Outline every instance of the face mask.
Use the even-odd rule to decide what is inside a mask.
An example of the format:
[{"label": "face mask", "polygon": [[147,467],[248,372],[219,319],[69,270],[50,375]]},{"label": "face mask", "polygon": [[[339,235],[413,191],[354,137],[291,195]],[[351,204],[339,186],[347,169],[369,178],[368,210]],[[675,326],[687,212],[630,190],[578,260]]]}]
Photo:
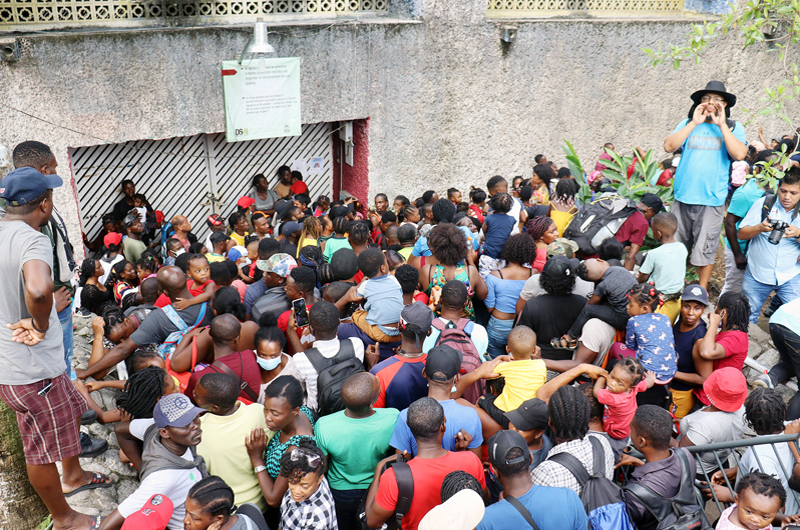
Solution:
[{"label": "face mask", "polygon": [[177,257],[182,254],[186,253],[186,250],[184,249],[179,249],[178,251],[174,251],[173,253],[173,257]]},{"label": "face mask", "polygon": [[281,361],[281,355],[273,359],[266,359],[259,357],[256,358],[258,365],[263,369],[267,371],[272,370],[280,365]]}]

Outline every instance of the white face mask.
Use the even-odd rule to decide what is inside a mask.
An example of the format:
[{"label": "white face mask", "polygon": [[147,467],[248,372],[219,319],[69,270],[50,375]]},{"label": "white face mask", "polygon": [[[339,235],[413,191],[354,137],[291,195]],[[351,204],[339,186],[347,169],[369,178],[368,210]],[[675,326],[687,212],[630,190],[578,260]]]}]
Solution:
[{"label": "white face mask", "polygon": [[177,251],[173,251],[172,253],[173,257],[177,257],[181,255],[182,254],[186,253],[186,250],[184,249],[180,249]]},{"label": "white face mask", "polygon": [[257,356],[256,359],[259,366],[266,371],[270,371],[279,366],[281,362],[281,355],[273,359],[265,359]]}]

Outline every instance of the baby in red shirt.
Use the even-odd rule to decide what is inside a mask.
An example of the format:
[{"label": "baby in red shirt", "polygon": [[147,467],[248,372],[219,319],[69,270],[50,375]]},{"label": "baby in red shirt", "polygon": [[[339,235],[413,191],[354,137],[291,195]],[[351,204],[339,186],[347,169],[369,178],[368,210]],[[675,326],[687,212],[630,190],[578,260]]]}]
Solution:
[{"label": "baby in red shirt", "polygon": [[615,365],[607,377],[599,376],[594,387],[594,395],[600,403],[605,405],[603,417],[603,428],[608,435],[617,440],[626,440],[630,435],[630,425],[637,408],[636,395],[652,386],[655,380],[655,373],[648,371],[646,375],[641,362],[634,358],[627,357],[619,360]]}]

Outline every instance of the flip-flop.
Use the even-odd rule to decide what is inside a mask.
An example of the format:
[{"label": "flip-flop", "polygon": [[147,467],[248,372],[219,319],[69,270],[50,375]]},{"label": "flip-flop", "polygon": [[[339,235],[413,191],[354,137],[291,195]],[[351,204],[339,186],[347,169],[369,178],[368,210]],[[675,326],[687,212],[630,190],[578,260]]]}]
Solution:
[{"label": "flip-flop", "polygon": [[550,346],[554,349],[560,350],[573,351],[577,348],[577,340],[568,340],[563,337],[554,337],[550,342]]},{"label": "flip-flop", "polygon": [[99,529],[102,518],[103,517],[98,516],[94,516],[91,518],[92,522],[90,526],[90,530],[97,530]]},{"label": "flip-flop", "polygon": [[90,483],[81,486],[67,493],[63,493],[65,497],[70,497],[80,492],[94,489],[107,488],[113,486],[110,478],[105,475],[94,472]]}]

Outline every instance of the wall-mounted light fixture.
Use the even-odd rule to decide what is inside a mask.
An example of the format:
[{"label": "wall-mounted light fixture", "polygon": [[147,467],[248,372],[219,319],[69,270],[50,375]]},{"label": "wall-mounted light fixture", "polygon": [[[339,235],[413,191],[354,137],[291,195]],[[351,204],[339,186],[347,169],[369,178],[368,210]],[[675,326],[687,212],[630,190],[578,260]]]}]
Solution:
[{"label": "wall-mounted light fixture", "polygon": [[510,25],[506,25],[501,28],[503,31],[501,38],[501,41],[506,44],[511,44],[514,40],[517,30],[517,26]]},{"label": "wall-mounted light fixture", "polygon": [[267,24],[261,19],[257,19],[254,27],[254,31],[242,53],[238,62],[241,64],[246,54],[253,55],[260,54],[275,53],[275,48],[268,43],[268,37]]}]

